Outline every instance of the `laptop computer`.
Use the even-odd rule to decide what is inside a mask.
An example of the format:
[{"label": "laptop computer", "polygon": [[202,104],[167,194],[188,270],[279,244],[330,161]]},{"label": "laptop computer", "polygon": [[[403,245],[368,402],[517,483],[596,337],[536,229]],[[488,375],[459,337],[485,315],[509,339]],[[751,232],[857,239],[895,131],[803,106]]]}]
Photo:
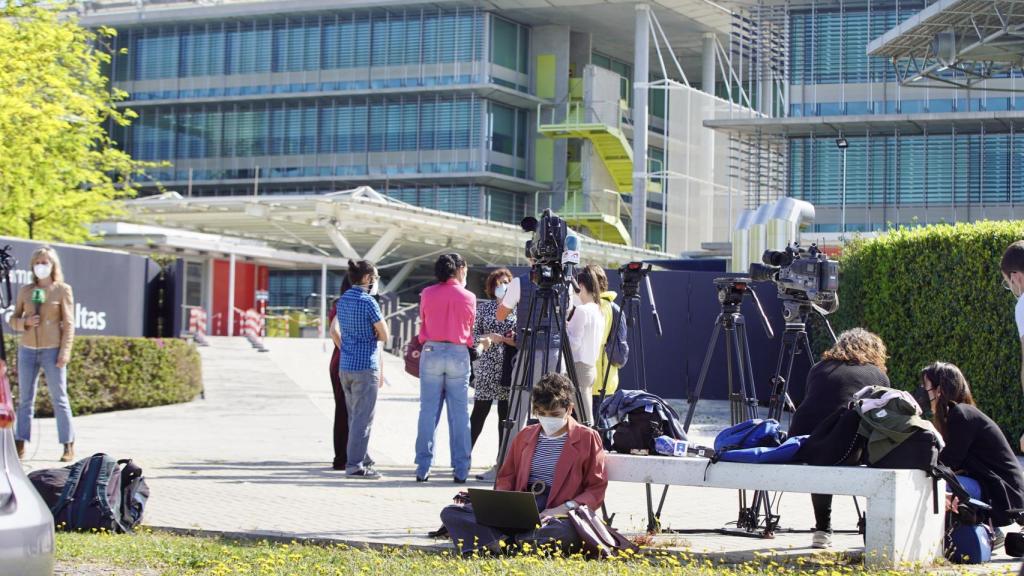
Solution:
[{"label": "laptop computer", "polygon": [[476,489],[470,488],[468,492],[477,523],[484,526],[515,531],[530,531],[540,524],[540,518],[536,503],[535,496],[529,492],[501,491],[485,489]]}]

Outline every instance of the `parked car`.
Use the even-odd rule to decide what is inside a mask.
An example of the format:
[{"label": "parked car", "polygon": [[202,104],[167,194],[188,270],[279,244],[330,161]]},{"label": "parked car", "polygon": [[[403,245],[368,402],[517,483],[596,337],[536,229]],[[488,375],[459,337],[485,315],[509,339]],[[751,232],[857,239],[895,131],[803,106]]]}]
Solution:
[{"label": "parked car", "polygon": [[14,408],[5,363],[0,359],[0,576],[19,576],[52,575],[54,568],[55,541],[53,516],[41,497],[26,476],[16,453],[13,428]]}]

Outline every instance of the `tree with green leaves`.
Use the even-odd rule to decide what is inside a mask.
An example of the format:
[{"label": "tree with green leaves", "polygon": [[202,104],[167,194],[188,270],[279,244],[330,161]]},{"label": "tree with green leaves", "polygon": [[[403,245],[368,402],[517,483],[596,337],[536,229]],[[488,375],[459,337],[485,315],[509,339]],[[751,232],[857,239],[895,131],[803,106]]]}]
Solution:
[{"label": "tree with green leaves", "polygon": [[118,109],[116,103],[128,96],[123,91],[112,90],[104,71],[111,59],[105,46],[116,31],[106,28],[94,31],[81,27],[66,5],[20,0],[0,0],[0,115],[0,234],[55,241],[78,242],[89,238],[88,224],[118,213],[117,200],[134,194],[133,176],[139,175],[144,166],[116,147],[106,130],[110,124],[127,125],[135,115],[129,110]]}]

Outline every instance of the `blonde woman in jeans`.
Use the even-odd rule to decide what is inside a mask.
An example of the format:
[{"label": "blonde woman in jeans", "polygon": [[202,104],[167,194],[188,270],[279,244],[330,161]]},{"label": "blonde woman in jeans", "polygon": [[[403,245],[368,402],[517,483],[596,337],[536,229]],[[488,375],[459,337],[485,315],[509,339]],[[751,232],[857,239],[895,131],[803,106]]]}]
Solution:
[{"label": "blonde woman in jeans", "polygon": [[[573,307],[569,313],[567,324],[567,334],[570,342],[578,384],[583,398],[589,399],[593,393],[594,385],[597,379],[597,366],[599,357],[602,353],[605,339],[605,318],[598,302],[600,295],[598,280],[589,268],[584,268],[577,276],[578,289],[572,294]],[[593,423],[592,405],[585,401],[581,408],[586,414],[587,422]]]},{"label": "blonde woman in jeans", "polygon": [[67,391],[67,365],[70,359],[75,327],[75,310],[71,286],[65,283],[59,258],[51,247],[41,247],[34,252],[31,259],[33,283],[19,289],[14,311],[10,321],[12,328],[23,333],[18,355],[19,400],[15,433],[18,456],[23,459],[25,444],[30,438],[38,373],[43,369],[57,423],[59,439],[64,449],[60,462],[71,462],[74,458],[74,432],[71,407]]}]

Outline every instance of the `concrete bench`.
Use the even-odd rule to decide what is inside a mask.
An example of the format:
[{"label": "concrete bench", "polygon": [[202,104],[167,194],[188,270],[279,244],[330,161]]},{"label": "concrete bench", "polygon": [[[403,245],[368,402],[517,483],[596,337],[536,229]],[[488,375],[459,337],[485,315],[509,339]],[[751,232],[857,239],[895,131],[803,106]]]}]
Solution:
[{"label": "concrete bench", "polygon": [[708,460],[701,458],[682,458],[607,454],[607,472],[609,481],[780,492],[813,493],[860,496],[867,499],[866,522],[865,564],[875,567],[893,567],[910,562],[930,563],[942,557],[942,541],[944,525],[944,481],[938,482],[940,513],[934,511],[933,480],[922,471],[881,469],[861,467],[827,467],[798,465],[746,464],[719,462],[708,467]]}]

